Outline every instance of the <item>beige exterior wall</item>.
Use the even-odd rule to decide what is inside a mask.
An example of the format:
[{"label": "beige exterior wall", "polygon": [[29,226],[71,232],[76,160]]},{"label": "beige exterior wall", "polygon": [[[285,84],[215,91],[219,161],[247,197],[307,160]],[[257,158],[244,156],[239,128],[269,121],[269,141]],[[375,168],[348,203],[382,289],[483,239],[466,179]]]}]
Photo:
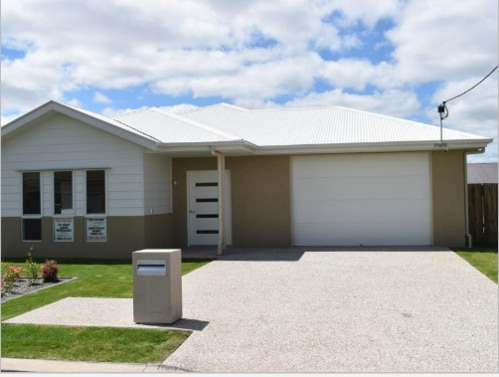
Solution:
[{"label": "beige exterior wall", "polygon": [[[234,247],[289,247],[291,242],[290,179],[289,156],[251,156],[249,157],[226,157],[225,168],[231,171],[232,204],[232,238]],[[187,243],[187,170],[217,170],[217,158],[211,158],[177,158],[172,160],[172,179],[178,182],[173,191],[174,247],[185,247]]]},{"label": "beige exterior wall", "polygon": [[[181,248],[187,246],[187,170],[217,170],[216,157],[201,158],[173,158],[172,163],[172,179],[179,183],[173,187],[173,214],[139,216],[107,216],[108,241],[104,243],[89,243],[84,240],[84,217],[74,217],[74,242],[53,242],[52,217],[43,217],[43,242],[21,242],[21,219],[17,217],[3,217],[1,227],[1,250],[3,258],[26,258],[29,247],[34,244],[35,258],[76,258],[131,259],[131,252],[146,248]],[[290,156],[247,156],[226,158],[226,169],[231,170],[232,206],[232,238],[234,247],[290,247],[292,242],[291,227]],[[431,168],[433,223],[433,243],[437,246],[461,247],[466,245],[465,180],[464,172],[466,157],[463,151],[431,152]]]},{"label": "beige exterior wall", "polygon": [[433,240],[435,246],[462,247],[466,246],[466,225],[465,202],[465,179],[464,170],[466,167],[466,157],[463,151],[440,151],[436,152],[432,152],[432,160],[431,165],[432,173],[432,191],[433,221]]},{"label": "beige exterior wall", "polygon": [[74,242],[53,242],[53,222],[51,217],[43,217],[42,222],[42,242],[21,242],[21,219],[12,217],[2,217],[1,232],[1,246],[2,258],[26,258],[29,247],[34,245],[34,258],[86,258],[131,260],[131,252],[147,248],[167,248],[171,247],[172,234],[171,230],[172,214],[167,215],[112,217],[107,217],[107,242],[85,242],[85,217],[74,217]]}]

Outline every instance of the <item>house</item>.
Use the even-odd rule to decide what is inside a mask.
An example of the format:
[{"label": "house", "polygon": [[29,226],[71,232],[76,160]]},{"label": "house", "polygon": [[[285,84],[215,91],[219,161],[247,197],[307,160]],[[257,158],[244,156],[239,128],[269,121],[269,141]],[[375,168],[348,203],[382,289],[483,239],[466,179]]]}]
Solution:
[{"label": "house", "polygon": [[32,244],[37,256],[84,258],[130,258],[133,251],[143,249],[213,245],[221,253],[227,245],[242,247],[433,245],[464,246],[467,241],[466,155],[483,152],[492,139],[444,128],[441,140],[439,127],[337,106],[249,110],[222,103],[177,115],[146,108],[110,118],[54,101],[50,101],[2,127],[1,171],[2,257],[23,257]]},{"label": "house", "polygon": [[467,164],[467,184],[498,184],[498,162],[494,163],[471,163]]}]

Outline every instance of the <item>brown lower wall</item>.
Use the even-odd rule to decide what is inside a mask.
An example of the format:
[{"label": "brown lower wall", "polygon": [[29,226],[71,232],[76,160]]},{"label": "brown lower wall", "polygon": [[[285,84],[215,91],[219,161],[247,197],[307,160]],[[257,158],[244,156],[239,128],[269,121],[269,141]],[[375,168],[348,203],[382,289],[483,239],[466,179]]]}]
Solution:
[{"label": "brown lower wall", "polygon": [[466,246],[466,225],[465,202],[465,179],[464,170],[466,167],[466,157],[463,151],[440,151],[438,152],[432,152],[431,160],[433,217],[433,240],[435,246],[460,247]]},{"label": "brown lower wall", "polygon": [[[173,214],[127,217],[107,217],[108,231],[108,241],[104,243],[89,243],[84,241],[84,217],[74,217],[74,242],[53,242],[52,217],[42,218],[43,242],[21,242],[21,218],[2,218],[1,229],[1,258],[26,258],[28,249],[33,245],[35,258],[76,258],[131,259],[131,252],[147,248],[179,248],[187,246],[187,185],[186,178],[188,170],[216,170],[216,157],[212,158],[177,158],[172,160],[172,177],[178,184],[173,187]],[[233,247],[291,247],[290,170],[289,156],[252,156],[250,157],[226,157],[226,168],[231,170],[232,206],[232,231]],[[433,240],[435,246],[462,247],[466,245],[465,182],[464,169],[466,165],[466,157],[463,151],[431,152],[433,224]]]},{"label": "brown lower wall", "polygon": [[161,215],[120,217],[107,217],[107,242],[85,242],[85,217],[74,217],[74,242],[53,242],[53,229],[51,217],[43,217],[42,222],[42,242],[21,242],[21,218],[2,217],[1,232],[1,250],[2,258],[26,258],[29,248],[33,244],[35,258],[86,258],[109,259],[131,259],[133,251],[149,248],[172,248],[172,234],[171,229],[172,214]]},{"label": "brown lower wall", "polygon": [[173,233],[173,214],[163,214],[159,215],[144,216],[144,248],[170,248],[175,247]]},{"label": "brown lower wall", "polygon": [[[225,168],[231,171],[232,223],[232,238],[234,247],[291,247],[290,175],[289,162],[289,156],[252,156],[250,157],[225,157]],[[188,244],[187,227],[187,170],[217,170],[217,161],[215,157],[209,158],[176,158],[172,160],[172,177],[178,184],[174,186],[173,197],[173,203],[174,241],[175,247],[184,247]]]}]

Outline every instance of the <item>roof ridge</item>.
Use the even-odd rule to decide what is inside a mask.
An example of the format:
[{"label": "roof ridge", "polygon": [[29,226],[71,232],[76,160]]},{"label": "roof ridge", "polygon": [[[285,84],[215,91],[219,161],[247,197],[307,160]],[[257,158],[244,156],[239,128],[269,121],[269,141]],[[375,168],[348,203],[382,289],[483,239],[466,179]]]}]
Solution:
[{"label": "roof ridge", "polygon": [[213,133],[228,139],[239,140],[244,140],[241,138],[236,136],[213,128],[207,125],[193,120],[177,114],[170,113],[164,112],[158,109],[154,108],[150,108],[149,110],[164,116],[169,117],[189,124],[193,126]]},{"label": "roof ridge", "polygon": [[195,113],[204,111],[213,108],[220,107],[224,107],[228,108],[245,112],[249,112],[253,110],[249,109],[238,106],[225,102],[221,102],[219,103],[218,103],[206,106],[201,106],[194,109],[185,111],[185,112],[178,113],[178,115],[185,114],[185,115],[189,114],[193,114]]},{"label": "roof ridge", "polygon": [[117,120],[116,117],[125,117],[130,116],[133,114],[134,114],[147,111],[151,107],[145,106],[140,108],[132,110],[126,110],[116,114],[113,117],[113,119]]},{"label": "roof ridge", "polygon": [[123,122],[123,121],[117,119],[113,119],[117,122],[118,122],[124,126],[134,131],[150,138],[158,142],[160,142],[162,141],[153,136],[148,134],[147,133],[140,130]]}]

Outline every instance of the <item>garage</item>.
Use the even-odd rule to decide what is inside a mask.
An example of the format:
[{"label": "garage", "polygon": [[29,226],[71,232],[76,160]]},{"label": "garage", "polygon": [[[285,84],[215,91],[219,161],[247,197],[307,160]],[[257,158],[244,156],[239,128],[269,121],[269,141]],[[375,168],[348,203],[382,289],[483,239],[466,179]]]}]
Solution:
[{"label": "garage", "polygon": [[371,153],[331,155],[308,155],[291,157],[291,185],[293,242],[295,246],[385,246],[408,245],[432,245],[432,239],[430,162],[429,154],[425,152],[416,153]]}]

